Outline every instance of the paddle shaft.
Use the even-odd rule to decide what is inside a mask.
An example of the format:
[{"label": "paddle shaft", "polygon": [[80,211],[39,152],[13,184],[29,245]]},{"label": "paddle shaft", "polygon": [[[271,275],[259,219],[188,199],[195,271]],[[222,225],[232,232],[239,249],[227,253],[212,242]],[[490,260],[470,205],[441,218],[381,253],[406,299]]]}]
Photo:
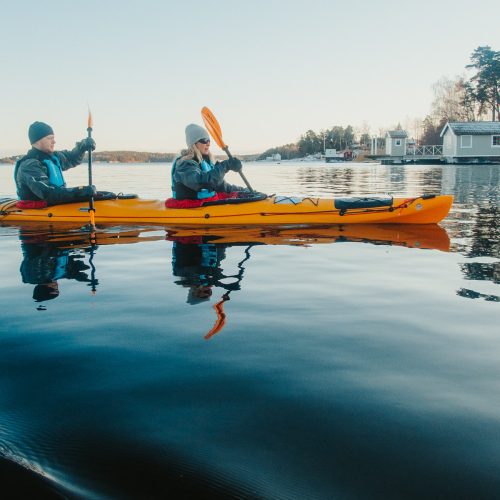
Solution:
[{"label": "paddle shaft", "polygon": [[[88,153],[88,179],[89,187],[91,188],[93,184],[92,175],[92,151],[90,147],[89,146]],[[94,210],[94,199],[92,193],[89,198],[89,210],[95,211]],[[88,138],[92,138],[92,128],[88,126],[87,130],[88,134]]]},{"label": "paddle shaft", "polygon": [[[252,188],[242,171],[241,170],[237,173],[239,173],[242,179],[249,190],[250,192],[254,192],[253,188]],[[229,159],[232,159],[233,157],[228,148],[228,146],[224,146],[222,149],[225,151]]]}]

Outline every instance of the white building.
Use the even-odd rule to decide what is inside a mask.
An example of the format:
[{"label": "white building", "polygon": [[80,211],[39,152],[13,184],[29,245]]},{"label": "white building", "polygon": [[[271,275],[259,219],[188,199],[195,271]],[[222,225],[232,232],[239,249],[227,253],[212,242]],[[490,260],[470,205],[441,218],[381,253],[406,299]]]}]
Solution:
[{"label": "white building", "polygon": [[408,135],[407,135],[406,131],[400,130],[396,130],[394,131],[388,131],[386,134],[386,147],[385,151],[386,155],[393,156],[406,156],[406,144]]}]

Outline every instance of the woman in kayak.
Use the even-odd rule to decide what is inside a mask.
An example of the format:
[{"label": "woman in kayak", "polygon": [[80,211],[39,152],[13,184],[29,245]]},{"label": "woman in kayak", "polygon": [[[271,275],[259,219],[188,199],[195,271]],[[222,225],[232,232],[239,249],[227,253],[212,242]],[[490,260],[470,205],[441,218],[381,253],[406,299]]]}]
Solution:
[{"label": "woman in kayak", "polygon": [[200,206],[207,201],[215,201],[238,197],[238,192],[249,192],[245,188],[230,184],[223,180],[225,175],[229,170],[239,172],[242,167],[241,161],[234,157],[221,162],[215,162],[210,149],[210,137],[205,128],[195,124],[189,124],[185,130],[187,149],[182,155],[175,160],[172,166],[172,198],[167,199],[165,204],[169,208],[188,208]]}]

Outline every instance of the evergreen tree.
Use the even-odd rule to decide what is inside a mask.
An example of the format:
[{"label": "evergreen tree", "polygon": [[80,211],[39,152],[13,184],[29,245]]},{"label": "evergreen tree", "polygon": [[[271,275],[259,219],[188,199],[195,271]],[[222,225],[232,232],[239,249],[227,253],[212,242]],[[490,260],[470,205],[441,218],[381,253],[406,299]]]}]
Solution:
[{"label": "evergreen tree", "polygon": [[476,74],[470,80],[469,88],[471,93],[480,105],[480,110],[491,109],[492,117],[492,121],[500,120],[500,52],[492,50],[490,46],[480,46],[474,50],[471,56],[471,64],[466,68],[476,69]]}]

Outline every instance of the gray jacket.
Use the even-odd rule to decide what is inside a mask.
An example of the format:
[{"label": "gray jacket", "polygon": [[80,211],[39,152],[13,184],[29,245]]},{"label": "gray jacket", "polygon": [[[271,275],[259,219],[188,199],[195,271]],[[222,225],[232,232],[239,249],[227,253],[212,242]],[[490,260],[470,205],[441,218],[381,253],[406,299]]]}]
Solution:
[{"label": "gray jacket", "polygon": [[[44,200],[50,205],[72,201],[77,198],[79,193],[78,188],[57,187],[50,184],[49,180],[48,167],[42,162],[51,158],[51,156],[33,147],[27,154],[16,163],[14,175],[19,199],[36,201],[40,200]],[[78,142],[73,150],[69,151],[60,151],[53,153],[59,160],[63,171],[74,167],[78,165],[82,162],[86,149],[84,143]]]},{"label": "gray jacket", "polygon": [[240,186],[230,184],[224,181],[224,177],[228,170],[228,161],[217,162],[210,171],[204,172],[199,164],[194,160],[184,160],[178,159],[173,174],[173,185],[176,192],[180,191],[178,184],[180,184],[192,191],[198,192],[205,188],[210,191],[223,192],[248,191]]}]

